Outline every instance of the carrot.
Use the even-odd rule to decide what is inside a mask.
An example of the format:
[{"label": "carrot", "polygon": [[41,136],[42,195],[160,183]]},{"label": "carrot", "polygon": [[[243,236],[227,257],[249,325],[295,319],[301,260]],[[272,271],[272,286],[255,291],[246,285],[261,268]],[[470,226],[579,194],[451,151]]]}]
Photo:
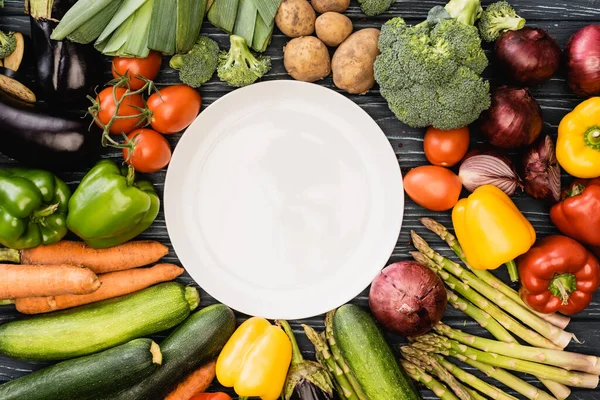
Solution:
[{"label": "carrot", "polygon": [[102,285],[97,276],[90,270],[83,267],[68,265],[12,265],[0,264],[0,299],[10,299],[28,297],[64,295],[65,294],[87,294],[95,292]]},{"label": "carrot", "polygon": [[165,400],[189,400],[193,395],[204,392],[210,385],[214,379],[216,374],[216,360],[209,362],[187,376],[185,380],[178,385],[173,391],[166,396]]},{"label": "carrot", "polygon": [[89,248],[84,242],[62,241],[57,243],[24,250],[0,249],[0,261],[6,261],[25,264],[42,265],[68,264],[85,266],[98,274],[130,269],[150,264],[157,261],[168,253],[168,248],[159,242],[153,241],[134,241],[110,248],[102,249]]},{"label": "carrot", "polygon": [[124,271],[118,271],[99,275],[99,279],[102,285],[96,292],[90,294],[80,295],[65,295],[45,297],[33,297],[16,299],[15,303],[18,311],[25,314],[36,314],[43,313],[70,308],[128,294],[141,290],[158,283],[172,280],[183,273],[184,269],[172,264],[158,264],[153,267],[136,269]]}]

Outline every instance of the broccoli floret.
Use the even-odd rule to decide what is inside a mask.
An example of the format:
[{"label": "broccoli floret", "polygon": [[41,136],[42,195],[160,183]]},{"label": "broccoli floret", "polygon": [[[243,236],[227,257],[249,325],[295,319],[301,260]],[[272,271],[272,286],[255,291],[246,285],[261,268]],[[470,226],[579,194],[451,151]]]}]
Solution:
[{"label": "broccoli floret", "polygon": [[470,25],[474,25],[475,21],[480,18],[483,11],[480,0],[450,0],[444,7],[451,17],[465,24]]},{"label": "broccoli floret", "polygon": [[236,35],[230,35],[230,48],[229,52],[222,51],[219,56],[219,64],[217,69],[217,73],[220,79],[231,86],[240,87],[252,84],[270,70],[271,66],[271,61],[269,57],[261,56],[256,57],[250,51],[243,37]]},{"label": "broccoli floret", "polygon": [[501,33],[511,30],[518,30],[524,27],[526,21],[516,13],[516,11],[505,1],[499,1],[488,6],[482,15],[478,23],[479,31],[482,39],[488,42],[493,42],[498,39]]},{"label": "broccoli floret", "polygon": [[388,10],[395,1],[396,0],[359,0],[360,6],[365,15],[370,17],[379,15],[383,13]]},{"label": "broccoli floret", "polygon": [[474,26],[465,24],[456,19],[439,18],[433,24],[426,22],[413,27],[408,25],[400,18],[393,18],[382,27],[378,45],[381,53],[376,59],[374,65],[374,73],[382,95],[397,118],[412,127],[424,127],[432,125],[441,129],[450,129],[465,126],[477,119],[480,113],[490,106],[489,83],[483,80],[480,76],[488,61],[481,47],[481,41]]},{"label": "broccoli floret", "polygon": [[185,54],[179,54],[172,57],[169,64],[172,69],[179,70],[179,77],[182,82],[192,87],[197,88],[209,80],[210,80],[217,68],[219,59],[219,46],[215,41],[205,36],[201,35],[191,50]]},{"label": "broccoli floret", "polygon": [[5,32],[0,31],[0,60],[7,57],[14,52],[16,48],[17,42],[16,38],[12,32],[8,33],[3,33]]},{"label": "broccoli floret", "polygon": [[481,46],[481,40],[476,27],[461,23],[454,19],[449,19],[441,22],[435,26],[431,33],[432,40],[441,39],[447,41],[454,50],[452,54],[458,64],[465,66],[473,70],[476,74],[481,74],[488,64],[488,60]]}]

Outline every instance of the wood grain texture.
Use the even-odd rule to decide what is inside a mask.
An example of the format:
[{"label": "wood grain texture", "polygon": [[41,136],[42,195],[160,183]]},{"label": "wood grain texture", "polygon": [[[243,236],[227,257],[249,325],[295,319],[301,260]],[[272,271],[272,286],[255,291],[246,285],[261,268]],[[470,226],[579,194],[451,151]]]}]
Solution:
[{"label": "wood grain texture", "polygon": [[[528,24],[548,30],[562,47],[576,30],[590,23],[600,23],[600,0],[510,0],[511,4],[528,20]],[[422,148],[422,138],[423,130],[410,128],[399,122],[388,109],[385,101],[376,87],[367,94],[362,96],[344,94],[358,104],[378,123],[389,139],[396,153],[403,172],[426,163]],[[563,72],[543,85],[531,89],[543,109],[545,133],[555,136],[558,124],[563,116],[581,101],[568,89]],[[412,250],[409,235],[411,229],[417,230],[437,249],[446,256],[452,255],[440,241],[421,227],[418,218],[424,216],[434,217],[449,227],[450,223],[449,213],[437,213],[423,210],[407,198],[402,232],[390,260],[392,262],[409,259],[408,252]],[[353,0],[347,14],[352,20],[356,29],[379,26],[392,16],[402,16],[410,22],[417,22],[425,18],[427,12],[431,7],[444,2],[439,0],[399,0],[383,16],[367,19],[361,12],[357,2]],[[568,328],[575,333],[582,343],[569,345],[569,350],[593,354],[600,356],[600,294],[597,294],[589,308],[577,316]],[[522,194],[517,194],[514,201],[532,223],[540,237],[557,232],[549,220],[547,206]],[[0,10],[0,29],[29,32],[29,18],[23,14],[23,0],[5,0],[5,8]],[[265,54],[272,58],[273,68],[263,80],[290,79],[283,68],[282,49],[288,39],[276,31],[272,42]],[[16,378],[48,364],[44,363],[23,362],[0,356],[0,382]],[[166,230],[164,215],[162,211],[151,228],[142,234],[139,238],[158,240],[169,246],[171,251],[164,261],[180,264],[172,248]],[[449,307],[446,312],[444,320],[450,325],[474,334],[489,336],[483,329],[463,314]],[[307,323],[319,330],[323,329],[322,315],[302,321],[291,322],[305,357],[314,359],[314,350],[301,331],[300,323]],[[200,89],[205,107],[232,90],[214,78]],[[177,73],[168,68],[168,59],[164,59],[162,70],[156,81],[161,85],[178,83]],[[203,32],[218,42],[222,48],[228,48],[228,36],[205,22]],[[571,399],[588,400],[600,399],[600,390],[574,390]],[[72,171],[61,175],[70,186],[75,187],[86,171]],[[161,197],[164,189],[165,170],[147,177],[154,182]],[[18,314],[13,307],[0,308],[0,323],[17,318]],[[491,64],[485,74],[495,86],[503,81]],[[354,299],[353,303],[366,307],[368,302],[366,289]],[[403,338],[389,335],[389,340],[395,350],[404,342]],[[0,154],[0,169],[18,164],[8,159]],[[202,290],[202,306],[213,304],[215,300]],[[185,273],[179,280],[184,283],[202,286],[202,282],[195,282]],[[472,147],[476,148],[484,141],[474,131]],[[324,86],[336,90],[330,77],[318,83]],[[103,156],[117,160],[122,156],[117,152],[108,152]],[[174,147],[181,135],[169,135],[168,139]],[[430,391],[422,390],[423,399],[436,399]],[[33,85],[35,81],[30,65],[26,71]],[[105,62],[106,78],[110,77],[109,58]],[[502,268],[497,273],[507,281],[506,272]],[[535,378],[524,376],[527,380],[539,386]],[[567,183],[570,178],[564,174],[562,182]],[[166,336],[166,332],[155,337],[159,340]],[[486,49],[491,58],[491,46]],[[490,4],[491,0],[484,0],[483,4]],[[245,316],[237,315],[241,322]],[[215,385],[211,390],[221,389]],[[462,365],[467,371],[472,368]]]}]

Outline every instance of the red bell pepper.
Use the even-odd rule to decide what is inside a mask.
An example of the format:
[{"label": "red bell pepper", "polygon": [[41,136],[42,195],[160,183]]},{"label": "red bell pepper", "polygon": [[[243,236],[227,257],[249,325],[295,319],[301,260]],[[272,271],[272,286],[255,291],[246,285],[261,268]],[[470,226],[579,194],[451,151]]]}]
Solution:
[{"label": "red bell pepper", "polygon": [[520,293],[523,300],[533,309],[542,313],[553,313],[558,311],[564,314],[570,315],[580,312],[590,304],[594,292],[600,284],[600,265],[597,258],[582,245],[576,241],[565,236],[556,235],[547,237],[534,246],[524,255],[518,258],[518,267],[522,285]]},{"label": "red bell pepper", "polygon": [[224,393],[220,392],[215,392],[217,393],[202,393],[194,395],[190,400],[232,400],[232,398],[228,395]]},{"label": "red bell pepper", "polygon": [[569,189],[563,192],[563,200],[552,207],[550,213],[551,220],[562,233],[585,244],[592,246],[600,246],[600,178],[588,180],[575,180],[571,185]]}]

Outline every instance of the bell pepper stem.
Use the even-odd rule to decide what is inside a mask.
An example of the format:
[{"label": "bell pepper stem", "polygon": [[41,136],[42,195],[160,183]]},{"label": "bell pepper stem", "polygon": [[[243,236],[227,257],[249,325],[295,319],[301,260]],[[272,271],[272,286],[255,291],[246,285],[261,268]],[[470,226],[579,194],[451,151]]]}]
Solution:
[{"label": "bell pepper stem", "polygon": [[13,301],[11,300],[0,300],[0,306],[3,306],[13,304]]},{"label": "bell pepper stem", "polygon": [[573,186],[570,191],[569,189],[566,193],[567,197],[574,197],[580,195],[584,192],[585,188],[584,184],[578,183],[574,185]]},{"label": "bell pepper stem", "polygon": [[135,170],[133,166],[129,164],[128,168],[126,180],[127,180],[127,184],[128,186],[132,186],[134,184],[135,180]]},{"label": "bell pepper stem", "polygon": [[246,400],[249,398],[246,396],[239,396],[238,399],[241,400]]},{"label": "bell pepper stem", "polygon": [[586,146],[592,149],[596,150],[600,150],[600,126],[593,126],[589,128],[588,129],[584,135],[584,141]]},{"label": "bell pepper stem", "polygon": [[50,205],[42,209],[34,211],[32,214],[31,218],[34,219],[44,218],[53,214],[57,211],[59,205],[58,203],[56,204]]},{"label": "bell pepper stem", "polygon": [[291,342],[292,348],[292,358],[291,365],[294,366],[301,364],[304,360],[298,345],[297,341],[289,323],[285,320],[276,320],[276,324],[280,326],[286,334]]},{"label": "bell pepper stem", "polygon": [[577,289],[577,281],[575,275],[568,273],[563,273],[553,277],[549,284],[549,290],[552,294],[552,295],[561,299],[562,305],[567,305],[569,300],[570,295]]},{"label": "bell pepper stem", "polygon": [[0,261],[5,262],[17,263],[17,264],[21,262],[21,252],[18,250],[7,248],[4,248],[0,249]]},{"label": "bell pepper stem", "polygon": [[514,260],[505,263],[505,264],[508,270],[509,276],[511,281],[514,282],[518,282],[519,280],[518,268]]}]

